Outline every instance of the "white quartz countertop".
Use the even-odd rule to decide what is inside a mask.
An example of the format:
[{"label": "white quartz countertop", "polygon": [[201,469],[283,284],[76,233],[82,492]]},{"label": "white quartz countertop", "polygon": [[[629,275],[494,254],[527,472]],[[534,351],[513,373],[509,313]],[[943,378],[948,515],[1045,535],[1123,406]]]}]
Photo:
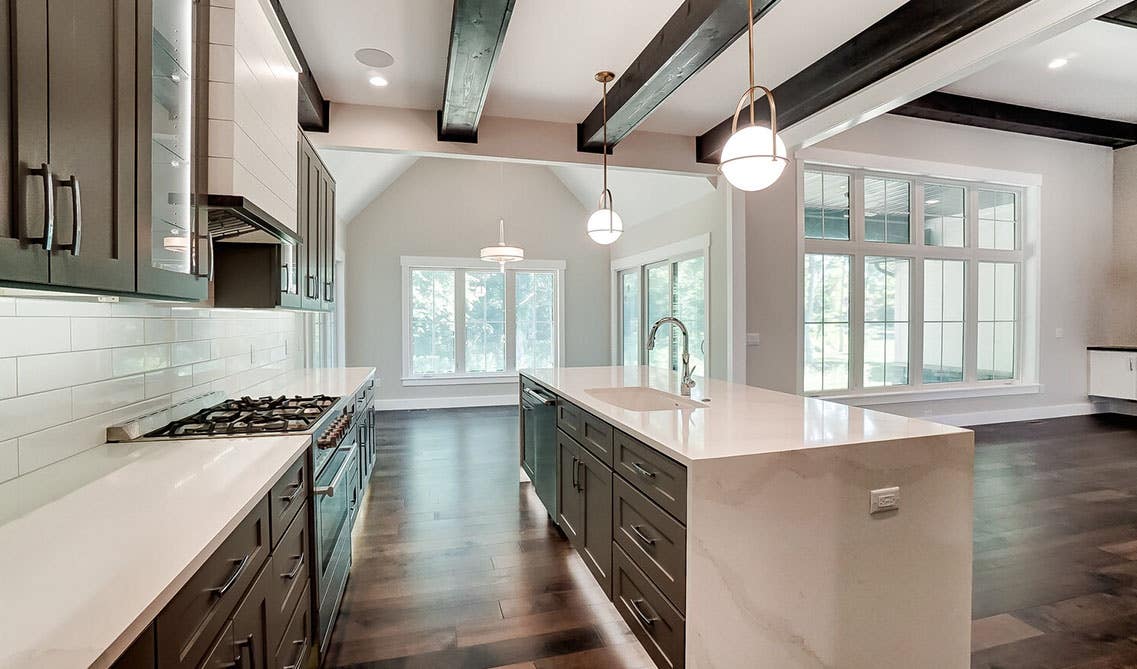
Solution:
[{"label": "white quartz countertop", "polygon": [[960,428],[744,385],[698,377],[691,399],[697,402],[710,397],[705,408],[656,411],[632,411],[599,399],[588,391],[603,388],[646,387],[678,394],[678,375],[666,369],[612,366],[522,370],[523,374],[545,384],[559,394],[678,461],[689,465],[698,461],[872,442],[967,432]]},{"label": "white quartz countertop", "polygon": [[[0,526],[0,667],[67,668],[108,666],[155,617],[310,443],[310,434],[106,444],[0,486],[0,502],[9,520]],[[295,369],[256,389],[265,393],[351,395],[375,373],[373,368]]]}]

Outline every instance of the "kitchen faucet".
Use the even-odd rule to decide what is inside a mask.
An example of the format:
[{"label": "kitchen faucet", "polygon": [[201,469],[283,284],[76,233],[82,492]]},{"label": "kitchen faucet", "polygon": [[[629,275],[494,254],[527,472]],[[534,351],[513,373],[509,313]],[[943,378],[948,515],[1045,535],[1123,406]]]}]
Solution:
[{"label": "kitchen faucet", "polygon": [[647,339],[647,350],[651,352],[654,348],[657,332],[662,325],[671,324],[677,327],[681,331],[683,344],[682,359],[683,368],[680,386],[680,392],[682,396],[689,397],[692,389],[696,384],[692,377],[694,370],[690,365],[689,344],[689,338],[688,329],[682,321],[675,317],[667,316],[659,319],[652,326]]}]

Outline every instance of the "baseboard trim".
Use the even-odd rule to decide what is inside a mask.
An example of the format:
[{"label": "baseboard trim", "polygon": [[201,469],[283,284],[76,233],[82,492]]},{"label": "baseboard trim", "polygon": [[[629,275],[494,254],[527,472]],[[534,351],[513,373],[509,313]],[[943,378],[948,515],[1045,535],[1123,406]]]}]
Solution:
[{"label": "baseboard trim", "polygon": [[442,397],[394,399],[376,399],[375,408],[380,411],[426,409],[459,408],[516,405],[518,401],[518,395],[514,393],[498,395]]},{"label": "baseboard trim", "polygon": [[1004,423],[1083,415],[1098,413],[1106,409],[1087,401],[1077,403],[976,412],[924,417],[919,418],[949,425],[960,426],[968,426]]}]

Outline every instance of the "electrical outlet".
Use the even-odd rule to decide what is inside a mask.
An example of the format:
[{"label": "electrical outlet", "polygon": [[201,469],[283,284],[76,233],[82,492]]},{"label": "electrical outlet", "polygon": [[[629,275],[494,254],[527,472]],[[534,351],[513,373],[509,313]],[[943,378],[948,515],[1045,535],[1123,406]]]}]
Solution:
[{"label": "electrical outlet", "polygon": [[900,488],[896,486],[892,487],[870,490],[870,514],[882,513],[899,509],[900,493]]}]

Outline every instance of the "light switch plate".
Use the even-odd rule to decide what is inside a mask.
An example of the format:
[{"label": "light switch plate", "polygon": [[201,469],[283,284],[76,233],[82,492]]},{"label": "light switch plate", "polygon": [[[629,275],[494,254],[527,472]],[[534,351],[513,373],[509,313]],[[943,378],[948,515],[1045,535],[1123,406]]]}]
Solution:
[{"label": "light switch plate", "polygon": [[760,333],[746,333],[746,346],[760,346]]},{"label": "light switch plate", "polygon": [[900,489],[899,486],[870,490],[870,514],[877,514],[896,510],[899,508],[900,496]]}]

